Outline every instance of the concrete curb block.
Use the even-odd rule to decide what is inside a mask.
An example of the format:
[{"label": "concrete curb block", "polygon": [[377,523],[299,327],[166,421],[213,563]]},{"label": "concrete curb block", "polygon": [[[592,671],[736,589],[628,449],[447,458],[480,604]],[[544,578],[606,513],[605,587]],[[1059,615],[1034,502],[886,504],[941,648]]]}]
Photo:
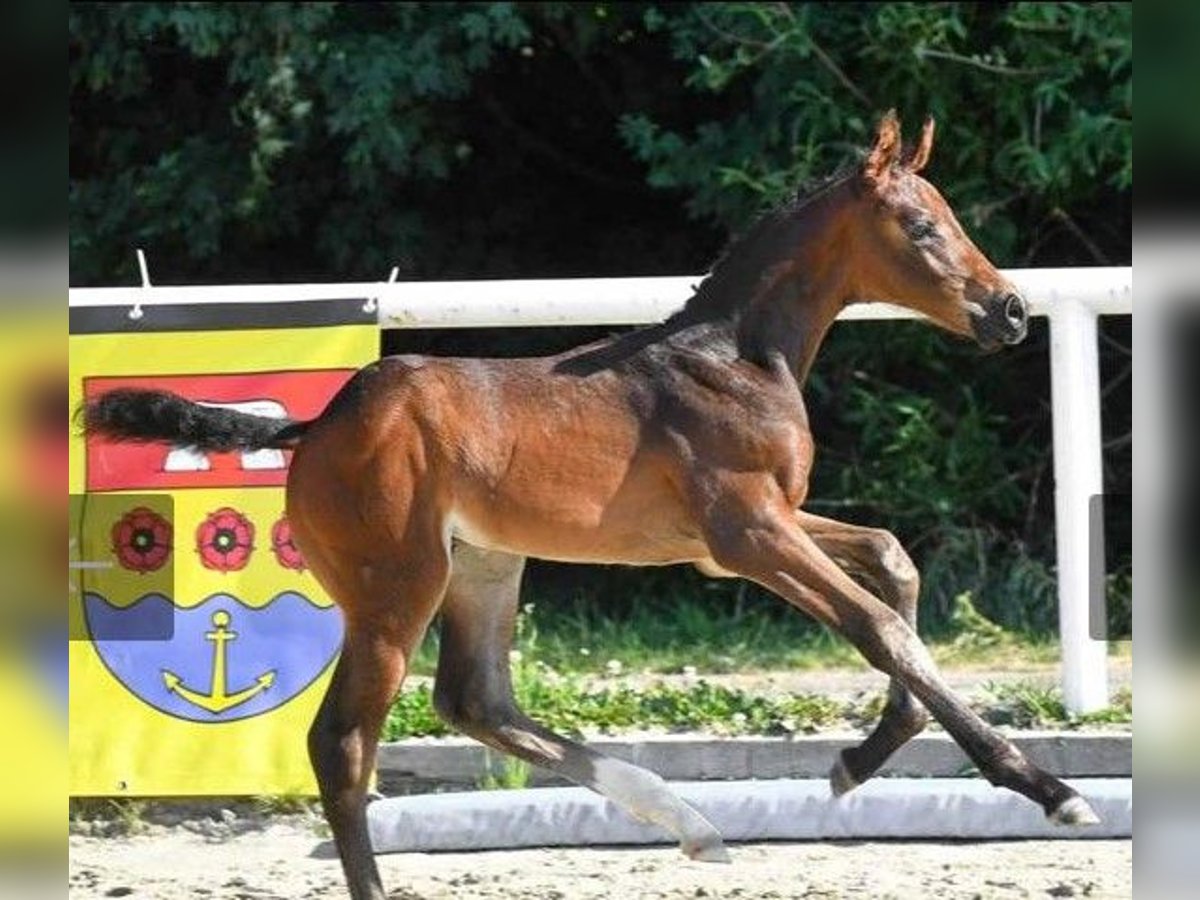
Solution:
[{"label": "concrete curb block", "polygon": [[[676,792],[705,816],[730,841],[873,839],[915,839],[1110,838],[1132,836],[1132,779],[1076,779],[1070,783],[1085,796],[1102,819],[1100,826],[1068,828],[1049,824],[1037,805],[1014,793],[993,787],[981,779],[893,779],[875,780],[842,797],[833,799],[825,780],[791,780],[747,782],[692,782],[672,784]],[[367,807],[371,841],[376,853],[498,849],[557,846],[637,845],[674,843],[661,828],[637,822],[611,802],[581,787],[423,795],[376,801]]]},{"label": "concrete curb block", "polygon": [[[628,739],[596,739],[587,743],[599,751],[650,769],[670,781],[708,781],[795,778],[825,778],[840,749],[859,744],[862,734],[840,733],[787,738],[662,735]],[[486,774],[501,772],[505,757],[467,738],[421,739],[381,744],[377,762],[380,785],[386,790],[412,792],[435,785],[476,787]],[[1012,740],[1035,763],[1061,778],[1132,777],[1132,735],[1125,732],[1013,732]],[[972,772],[972,764],[947,734],[934,732],[916,737],[893,757],[880,774],[893,777],[948,778]],[[534,769],[530,774],[530,786],[567,784],[544,770]]]}]

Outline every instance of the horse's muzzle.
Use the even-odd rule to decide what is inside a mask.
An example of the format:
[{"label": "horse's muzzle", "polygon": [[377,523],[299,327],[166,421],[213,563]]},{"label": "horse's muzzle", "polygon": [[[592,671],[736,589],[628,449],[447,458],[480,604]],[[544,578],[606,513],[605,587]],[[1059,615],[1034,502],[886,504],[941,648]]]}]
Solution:
[{"label": "horse's muzzle", "polygon": [[974,317],[973,324],[976,338],[980,344],[986,348],[993,348],[1002,345],[1013,345],[1021,342],[1027,336],[1029,312],[1027,302],[1016,293],[1011,292],[994,296],[986,306],[984,315]]}]

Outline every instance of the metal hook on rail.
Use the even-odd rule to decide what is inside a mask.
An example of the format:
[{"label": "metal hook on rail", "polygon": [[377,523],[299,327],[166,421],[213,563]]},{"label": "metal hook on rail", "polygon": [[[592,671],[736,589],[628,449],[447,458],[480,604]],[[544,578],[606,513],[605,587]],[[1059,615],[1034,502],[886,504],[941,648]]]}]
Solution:
[{"label": "metal hook on rail", "polygon": [[[147,289],[151,288],[151,284],[145,254],[142,248],[135,248],[141,276],[141,285],[143,289]],[[140,303],[135,302],[128,314],[129,318],[136,321],[140,319],[144,316],[144,312]]]},{"label": "metal hook on rail", "polygon": [[[363,307],[363,312],[368,313],[375,313],[378,309],[378,296],[367,299]],[[398,266],[393,266],[386,283],[391,284],[395,283],[398,277]]]}]

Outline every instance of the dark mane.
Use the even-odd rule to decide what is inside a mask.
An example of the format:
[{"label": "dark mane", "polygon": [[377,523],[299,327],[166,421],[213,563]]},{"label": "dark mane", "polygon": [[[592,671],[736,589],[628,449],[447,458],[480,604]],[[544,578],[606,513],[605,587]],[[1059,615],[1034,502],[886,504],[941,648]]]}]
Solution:
[{"label": "dark mane", "polygon": [[555,367],[555,371],[586,375],[628,359],[651,345],[664,340],[678,341],[681,333],[700,325],[703,331],[693,336],[702,344],[711,338],[713,324],[736,305],[751,299],[764,272],[788,254],[791,236],[811,223],[803,210],[857,172],[857,164],[841,166],[832,174],[804,183],[789,201],[759,216],[747,230],[731,239],[685,305],[662,322],[646,326],[569,351]]},{"label": "dark mane", "polygon": [[788,226],[803,224],[802,210],[829,190],[845,181],[857,171],[857,162],[840,166],[833,174],[813,179],[801,185],[791,199],[782,205],[764,212],[744,231],[734,236],[726,245],[686,305],[670,317],[669,321],[692,315],[700,311],[711,312],[723,310],[751,290],[764,271],[781,256],[783,239],[792,231]]}]

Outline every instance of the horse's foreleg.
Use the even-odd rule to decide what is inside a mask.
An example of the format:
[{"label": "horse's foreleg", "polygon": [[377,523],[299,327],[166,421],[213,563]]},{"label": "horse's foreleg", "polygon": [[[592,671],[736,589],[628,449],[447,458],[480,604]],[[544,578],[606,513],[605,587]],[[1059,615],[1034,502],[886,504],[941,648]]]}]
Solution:
[{"label": "horse's foreleg", "polygon": [[907,686],[956,740],[990,783],[1010,788],[1038,803],[1052,821],[1071,824],[1094,824],[1096,815],[1074,789],[1029,762],[1012,743],[984,722],[946,684],[925,647],[901,615],[859,585],[834,562],[797,523],[795,515],[768,485],[756,484],[729,494],[726,502],[714,505],[722,514],[709,524],[709,543],[713,558],[720,567],[756,581],[846,636],[873,666]]},{"label": "horse's foreleg", "polygon": [[728,861],[719,833],[697,812],[676,796],[661,777],[637,766],[605,756],[539,725],[517,707],[512,692],[509,656],[524,558],[463,546],[455,547],[453,573],[442,608],[441,644],[434,698],[438,713],[457,728],[489,746],[548,769],[608,797],[635,816],[660,825],[680,839],[682,849],[689,857],[710,861]]},{"label": "horse's foreleg", "polygon": [[[888,531],[848,524],[802,512],[797,513],[797,521],[822,551],[844,567],[850,574],[866,579],[885,603],[896,611],[912,630],[916,632],[920,574],[898,539]],[[897,749],[923,730],[928,721],[928,714],[903,683],[894,677],[890,679],[886,705],[874,730],[860,745],[841,752],[830,773],[831,787],[835,795],[840,795],[869,779]]]}]

